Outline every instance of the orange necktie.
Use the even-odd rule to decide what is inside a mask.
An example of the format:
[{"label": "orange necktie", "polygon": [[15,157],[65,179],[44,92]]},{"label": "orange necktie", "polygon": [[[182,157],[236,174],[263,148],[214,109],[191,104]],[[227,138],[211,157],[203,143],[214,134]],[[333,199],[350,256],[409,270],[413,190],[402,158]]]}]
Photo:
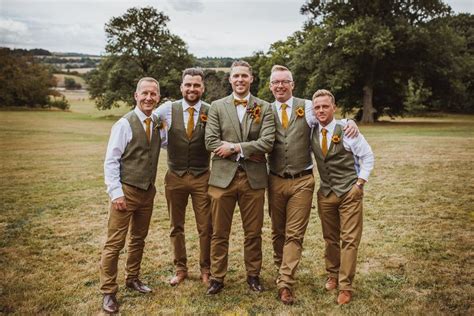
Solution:
[{"label": "orange necktie", "polygon": [[321,149],[322,149],[323,156],[326,157],[327,151],[328,150],[327,145],[327,131],[324,127],[321,131],[322,135]]},{"label": "orange necktie", "polygon": [[146,134],[148,142],[149,144],[151,141],[151,131],[150,127],[152,119],[150,118],[146,118],[144,121],[146,125]]},{"label": "orange necktie", "polygon": [[189,116],[187,126],[187,130],[186,130],[188,138],[189,140],[190,138],[191,140],[194,127],[194,113],[195,109],[192,107],[190,107],[186,110],[189,112]]},{"label": "orange necktie", "polygon": [[288,117],[286,109],[288,105],[286,104],[282,104],[281,107],[281,122],[284,129],[287,129],[288,125]]}]

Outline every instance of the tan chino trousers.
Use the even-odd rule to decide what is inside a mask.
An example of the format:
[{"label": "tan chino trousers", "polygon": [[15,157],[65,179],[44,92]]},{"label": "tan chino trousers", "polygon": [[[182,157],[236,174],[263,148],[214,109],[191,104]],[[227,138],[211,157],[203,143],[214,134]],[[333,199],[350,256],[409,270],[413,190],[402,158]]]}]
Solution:
[{"label": "tan chino trousers", "polygon": [[100,289],[102,293],[107,294],[115,293],[118,291],[117,276],[117,270],[119,255],[125,244],[127,233],[130,230],[130,235],[128,245],[126,267],[126,281],[133,280],[138,278],[145,244],[145,239],[148,233],[149,226],[153,208],[153,200],[156,193],[155,187],[151,184],[148,190],[142,190],[122,183],[122,188],[125,196],[127,207],[127,211],[119,211],[114,209],[111,204],[109,215],[107,240],[104,246],[101,258],[100,267]]},{"label": "tan chino trousers", "polygon": [[209,197],[207,193],[208,189],[209,171],[197,176],[186,173],[181,177],[169,170],[165,177],[165,192],[170,220],[170,238],[174,253],[174,264],[177,271],[187,271],[187,258],[185,242],[185,234],[184,229],[186,209],[188,202],[188,197],[191,196],[192,203],[199,237],[200,253],[199,261],[201,273],[209,273],[210,269],[210,245],[212,233],[210,202]]},{"label": "tan chino trousers", "polygon": [[303,248],[303,241],[306,229],[308,225],[310,215],[315,184],[314,178],[312,174],[294,179],[286,179],[273,175],[269,175],[269,185],[268,192],[269,210],[272,223],[272,238],[274,253],[274,263],[279,269],[279,276],[277,280],[277,286],[279,289],[285,287],[291,289],[295,282],[295,276],[296,270],[301,260],[301,256]]},{"label": "tan chino trousers", "polygon": [[259,276],[262,264],[262,240],[261,236],[263,223],[263,219],[264,197],[265,189],[252,189],[249,185],[246,172],[238,170],[234,178],[228,187],[224,189],[209,185],[209,195],[211,199],[211,208],[213,232],[211,243],[211,278],[219,282],[223,282],[227,271],[228,263],[228,258],[229,238],[235,206],[238,203],[240,210],[244,234],[244,258],[247,276]]},{"label": "tan chino trousers", "polygon": [[358,248],[362,236],[363,220],[363,191],[355,184],[350,191],[338,197],[332,192],[326,197],[318,191],[318,210],[322,226],[323,237],[325,241],[325,259],[326,269],[330,277],[338,278],[339,284],[339,290],[344,290],[353,291],[352,286],[355,274]]}]

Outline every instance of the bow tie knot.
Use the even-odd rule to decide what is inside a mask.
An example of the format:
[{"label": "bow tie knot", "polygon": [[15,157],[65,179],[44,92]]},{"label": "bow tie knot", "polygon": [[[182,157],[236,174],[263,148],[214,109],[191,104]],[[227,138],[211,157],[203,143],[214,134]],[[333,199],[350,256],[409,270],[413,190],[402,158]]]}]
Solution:
[{"label": "bow tie knot", "polygon": [[236,106],[241,105],[245,107],[247,106],[248,102],[246,99],[238,100],[240,99],[234,99],[234,105]]}]

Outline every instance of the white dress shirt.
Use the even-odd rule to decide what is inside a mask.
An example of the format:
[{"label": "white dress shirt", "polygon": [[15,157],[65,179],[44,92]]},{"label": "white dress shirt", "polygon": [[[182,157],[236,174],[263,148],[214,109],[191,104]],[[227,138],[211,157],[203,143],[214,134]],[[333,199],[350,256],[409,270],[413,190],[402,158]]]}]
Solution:
[{"label": "white dress shirt", "polygon": [[[247,108],[240,104],[241,105],[236,106],[237,114],[238,114],[239,122],[242,123],[243,118],[246,112],[246,110]],[[233,94],[234,99],[237,100],[247,100],[247,107],[250,106],[254,106],[249,104],[250,100],[250,92],[247,96],[242,99]]]},{"label": "white dress shirt", "polygon": [[[104,173],[105,183],[107,187],[107,191],[112,201],[120,197],[124,196],[120,179],[120,161],[126,147],[132,138],[132,130],[129,121],[123,117],[113,125],[107,148],[104,164]],[[135,107],[134,111],[142,123],[144,130],[146,130],[145,118],[149,118],[137,107]],[[162,130],[160,130],[160,136],[164,137]],[[150,133],[151,140],[153,140],[153,133]],[[149,127],[152,129],[153,125]]]},{"label": "white dress shirt", "polygon": [[[371,148],[361,133],[357,137],[353,138],[346,137],[342,137],[343,141],[343,145],[346,150],[352,152],[354,156],[355,163],[355,167],[358,177],[367,181],[372,170],[374,166],[374,156]],[[327,130],[326,139],[327,137],[328,150],[331,143],[331,140],[337,123],[334,118],[328,125],[324,127],[319,124],[318,128],[319,130],[319,141],[321,145],[323,137],[321,131],[323,127]]]},{"label": "white dress shirt", "polygon": [[[166,126],[166,135],[172,125],[172,101],[167,101],[156,108],[153,112],[156,116],[160,117],[160,119],[164,121]],[[181,99],[183,110],[183,119],[185,130],[187,127],[187,123],[189,118],[189,114],[188,109],[191,106],[183,99]],[[194,128],[196,127],[199,117],[200,110],[202,103],[200,99],[194,106],[193,106],[195,110],[193,115],[194,119]],[[165,141],[162,140],[161,147],[166,149],[168,141],[167,136]]]},{"label": "white dress shirt", "polygon": [[[281,106],[283,103],[288,105],[287,106],[286,111],[287,112],[288,120],[290,121],[293,114],[293,108],[294,98],[293,96],[285,102],[280,102],[276,99],[274,103],[277,111],[280,122],[281,122]],[[305,118],[307,122],[310,127],[317,124],[318,122],[314,115],[314,113],[312,109],[312,102],[309,100],[304,100],[305,102],[305,107],[304,105],[305,113]]]}]

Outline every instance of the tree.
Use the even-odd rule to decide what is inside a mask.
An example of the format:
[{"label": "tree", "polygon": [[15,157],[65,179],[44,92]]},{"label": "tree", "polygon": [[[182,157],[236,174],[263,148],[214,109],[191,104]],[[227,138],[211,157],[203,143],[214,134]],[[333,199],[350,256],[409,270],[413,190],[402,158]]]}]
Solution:
[{"label": "tree", "polygon": [[300,75],[303,71],[310,74],[306,90],[316,87],[330,87],[346,111],[362,103],[361,121],[365,123],[373,122],[377,115],[384,113],[394,115],[403,113],[403,101],[408,83],[417,66],[417,59],[423,47],[422,39],[426,24],[432,19],[445,16],[450,13],[450,7],[438,0],[356,0],[334,1],[309,0],[302,7],[301,12],[310,18],[306,26],[305,42],[295,52],[295,57],[291,62]]},{"label": "tree", "polygon": [[65,87],[67,90],[71,90],[80,89],[82,88],[81,84],[76,82],[74,78],[69,77],[65,77],[64,81]]},{"label": "tree", "polygon": [[35,62],[32,56],[24,55],[20,55],[13,51],[7,48],[0,48],[0,106],[18,106],[41,107],[48,106],[49,95],[58,95],[51,88],[57,84],[51,72],[44,66]]},{"label": "tree", "polygon": [[179,86],[181,81],[181,71],[193,64],[193,56],[188,53],[184,41],[176,35],[171,34],[167,28],[168,17],[163,13],[151,7],[131,8],[122,16],[114,17],[106,24],[105,29],[107,37],[106,55],[102,60],[97,70],[93,71],[87,78],[91,96],[95,98],[97,107],[101,109],[107,109],[113,106],[118,106],[123,102],[133,105],[133,93],[136,83],[140,77],[149,76],[156,78],[160,83],[160,90],[162,97],[176,98],[180,96]]}]

